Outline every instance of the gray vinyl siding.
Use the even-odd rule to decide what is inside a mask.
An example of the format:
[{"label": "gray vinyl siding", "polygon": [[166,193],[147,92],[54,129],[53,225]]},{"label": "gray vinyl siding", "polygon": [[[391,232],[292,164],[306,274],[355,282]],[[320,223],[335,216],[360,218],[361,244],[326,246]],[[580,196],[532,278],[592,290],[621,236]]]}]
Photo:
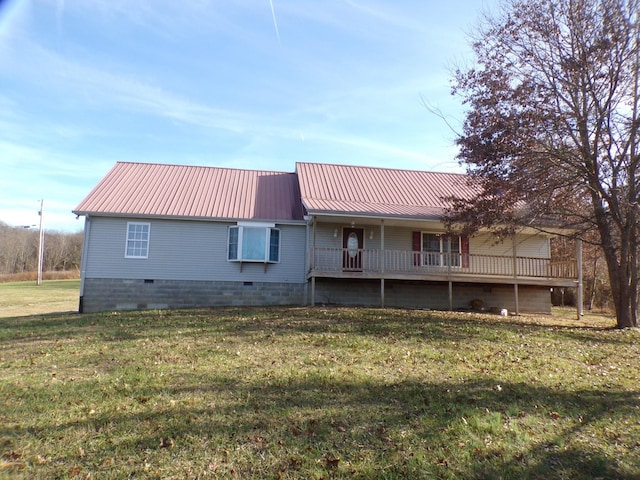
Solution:
[{"label": "gray vinyl siding", "polygon": [[[242,263],[227,261],[228,227],[236,224],[229,222],[181,221],[175,220],[92,217],[86,262],[86,278],[118,278],[172,280],[214,280],[254,282],[302,283],[306,281],[304,265],[305,253],[305,225],[276,225],[280,230],[280,262],[267,264],[261,263]],[[147,259],[125,258],[125,246],[127,222],[150,222],[149,254]]]},{"label": "gray vinyl siding", "polygon": [[[385,226],[384,233],[385,250],[412,250],[412,232],[416,231],[437,233],[444,232],[444,226],[435,224],[431,224],[427,226],[411,228],[403,227]],[[477,255],[513,256],[513,239],[509,238],[502,242],[497,241],[496,237],[486,233],[483,233],[470,237],[470,254]],[[518,257],[550,258],[550,247],[549,240],[545,235],[519,234],[516,237],[516,253]],[[315,239],[315,246],[319,248],[342,248],[342,228],[350,225],[338,224],[323,224],[316,226]],[[381,249],[381,235],[380,224],[376,225],[356,225],[356,228],[364,228],[364,249]],[[313,245],[313,233],[310,233],[310,245]],[[332,236],[337,228],[337,237]],[[373,238],[370,237],[373,231]]]},{"label": "gray vinyl siding", "polygon": [[[516,255],[519,257],[544,258],[550,258],[550,245],[548,237],[543,235],[523,234],[516,235]],[[470,238],[470,254],[476,254],[506,256],[513,256],[513,241],[510,237],[502,242],[496,243],[496,238],[488,234],[482,234]]]}]

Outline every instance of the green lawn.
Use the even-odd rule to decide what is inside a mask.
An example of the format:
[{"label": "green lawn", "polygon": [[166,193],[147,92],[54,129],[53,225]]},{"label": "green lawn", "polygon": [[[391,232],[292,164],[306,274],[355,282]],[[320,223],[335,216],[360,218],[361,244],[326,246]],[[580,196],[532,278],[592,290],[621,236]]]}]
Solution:
[{"label": "green lawn", "polygon": [[562,478],[640,478],[640,331],[617,331],[611,318],[592,318],[579,323],[545,317],[505,317],[386,309],[260,308],[106,313],[89,315],[55,314],[0,319],[0,474],[16,478],[177,478],[299,479]]},{"label": "green lawn", "polygon": [[23,316],[56,312],[69,312],[78,310],[79,299],[80,279],[71,280],[45,280],[38,286],[35,281],[29,282],[22,282],[0,283],[0,318],[5,317]]}]

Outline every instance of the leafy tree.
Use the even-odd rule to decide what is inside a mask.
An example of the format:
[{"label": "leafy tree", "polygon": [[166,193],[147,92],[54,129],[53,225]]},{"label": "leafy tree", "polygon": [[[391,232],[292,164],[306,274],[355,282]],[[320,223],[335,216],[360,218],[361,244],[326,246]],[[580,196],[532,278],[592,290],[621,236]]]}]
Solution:
[{"label": "leafy tree", "polygon": [[457,140],[460,162],[465,164],[478,191],[478,199],[455,199],[448,219],[452,224],[463,223],[469,231],[485,227],[508,234],[525,225],[552,225],[573,228],[580,237],[588,232],[599,240],[607,267],[618,328],[637,326],[637,295],[638,204],[640,188],[639,105],[640,0],[504,0],[498,12],[485,15],[472,41],[477,64],[471,68],[459,69],[454,78],[453,94],[461,97],[467,108],[463,129]]}]

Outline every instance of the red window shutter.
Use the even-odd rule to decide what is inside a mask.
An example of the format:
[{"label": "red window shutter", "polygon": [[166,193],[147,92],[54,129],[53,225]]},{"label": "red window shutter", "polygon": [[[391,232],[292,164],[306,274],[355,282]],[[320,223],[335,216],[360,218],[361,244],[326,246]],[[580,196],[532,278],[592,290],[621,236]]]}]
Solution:
[{"label": "red window shutter", "polygon": [[470,264],[469,259],[469,237],[465,235],[464,235],[460,237],[462,264],[463,269],[464,268],[469,268]]},{"label": "red window shutter", "polygon": [[414,266],[418,266],[422,263],[420,261],[421,241],[421,232],[414,231],[412,234],[412,250],[418,253],[414,253],[414,258],[413,262]]}]

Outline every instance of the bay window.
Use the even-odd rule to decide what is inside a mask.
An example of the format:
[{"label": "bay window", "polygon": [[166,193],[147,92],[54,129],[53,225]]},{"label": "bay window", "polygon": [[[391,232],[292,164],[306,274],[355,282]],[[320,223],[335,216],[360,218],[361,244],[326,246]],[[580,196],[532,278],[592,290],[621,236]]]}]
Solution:
[{"label": "bay window", "polygon": [[280,250],[280,230],[275,228],[275,224],[264,224],[249,222],[239,222],[237,226],[233,226],[229,227],[228,236],[228,261],[278,263],[279,262]]}]

